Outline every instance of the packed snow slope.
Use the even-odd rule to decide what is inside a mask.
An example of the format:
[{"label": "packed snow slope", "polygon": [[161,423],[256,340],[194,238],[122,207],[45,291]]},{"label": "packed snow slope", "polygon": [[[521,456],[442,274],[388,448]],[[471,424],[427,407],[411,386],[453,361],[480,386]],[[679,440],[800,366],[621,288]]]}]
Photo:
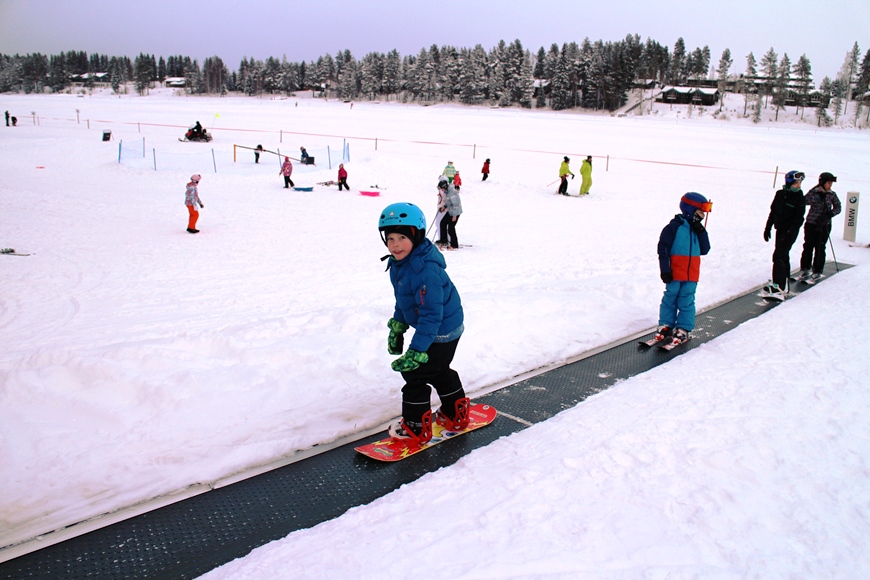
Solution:
[{"label": "packed snow slope", "polygon": [[[310,99],[192,98],[154,92],[151,96],[1,96],[2,106],[20,119],[18,128],[0,127],[0,247],[13,247],[28,257],[0,256],[0,426],[0,547],[199,483],[208,483],[384,423],[399,413],[401,378],[390,369],[385,342],[393,301],[376,222],[381,208],[397,200],[417,203],[433,218],[437,176],[451,159],[463,175],[463,214],[457,230],[465,248],[447,255],[448,270],[463,299],[467,323],[455,364],[470,395],[532,368],[553,363],[655,325],[662,290],[655,253],[658,236],[686,191],[699,191],[715,202],[708,222],[713,250],[704,261],[697,303],[702,309],[767,281],[772,247],[760,238],[776,182],[787,169],[803,169],[811,181],[823,170],[837,174],[839,195],[868,188],[867,134],[856,130],[820,129],[787,116],[784,122],[754,125],[735,114],[743,100],[734,97],[729,121],[656,104],[652,115],[622,117],[440,105],[429,107],[391,103],[345,103]],[[258,165],[245,149],[233,164],[233,143],[294,154],[302,144],[318,155],[317,167],[295,165],[293,180],[313,192],[283,190],[276,155],[266,154]],[[569,154],[575,174],[587,153],[595,156],[591,195],[580,199],[553,195],[560,160]],[[841,242],[843,218],[834,219],[834,245],[839,259],[860,266],[842,275],[860,290],[867,250]],[[185,184],[191,173],[202,173],[200,234],[186,234]],[[323,152],[341,150],[348,143],[350,193],[315,184],[337,178]],[[199,119],[216,137],[208,144],[178,142],[185,128]],[[799,366],[814,341],[798,340],[794,353],[783,353],[779,367]],[[842,321],[826,310],[803,324],[835,327]],[[866,335],[835,334],[844,346],[866,345]],[[491,178],[480,182],[482,159],[492,158]],[[709,374],[703,366],[686,374],[692,383]],[[728,356],[737,373],[742,355]],[[103,130],[112,130],[112,141],[101,141]],[[358,194],[377,188],[379,198]]]}]

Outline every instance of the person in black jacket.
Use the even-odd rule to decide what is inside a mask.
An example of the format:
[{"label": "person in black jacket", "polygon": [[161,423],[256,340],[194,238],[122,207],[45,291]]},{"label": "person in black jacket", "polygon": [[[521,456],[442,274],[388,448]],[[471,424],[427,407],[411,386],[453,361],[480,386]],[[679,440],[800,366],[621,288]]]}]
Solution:
[{"label": "person in black jacket", "polygon": [[765,292],[783,299],[788,291],[788,279],[790,271],[790,252],[799,234],[803,224],[806,205],[801,186],[805,173],[793,170],[788,172],[785,177],[785,184],[775,195],[764,232],[764,239],[767,243],[771,238],[772,228],[776,228],[775,245],[773,256],[772,278],[765,288]]},{"label": "person in black jacket", "polygon": [[826,259],[826,247],[831,229],[831,218],[841,213],[841,203],[837,195],[832,189],[833,183],[837,181],[837,177],[827,171],[819,176],[819,184],[813,188],[806,194],[805,199],[808,209],[804,231],[804,242],[800,262],[801,272],[798,279],[813,284],[821,279]]}]

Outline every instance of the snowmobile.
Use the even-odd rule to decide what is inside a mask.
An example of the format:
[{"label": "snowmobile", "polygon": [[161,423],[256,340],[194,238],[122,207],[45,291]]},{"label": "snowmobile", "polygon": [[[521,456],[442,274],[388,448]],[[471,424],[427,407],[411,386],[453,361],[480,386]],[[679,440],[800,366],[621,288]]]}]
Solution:
[{"label": "snowmobile", "polygon": [[212,138],[211,134],[208,133],[206,129],[202,127],[198,123],[190,127],[185,134],[184,138],[179,138],[179,141],[202,142],[210,142]]}]

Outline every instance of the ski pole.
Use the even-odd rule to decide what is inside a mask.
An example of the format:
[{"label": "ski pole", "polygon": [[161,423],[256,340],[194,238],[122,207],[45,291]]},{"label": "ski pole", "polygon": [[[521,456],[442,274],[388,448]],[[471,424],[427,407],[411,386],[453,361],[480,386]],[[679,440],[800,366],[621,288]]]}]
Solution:
[{"label": "ski pole", "polygon": [[834,259],[836,270],[838,274],[840,272],[834,249],[833,243],[830,237],[830,233],[829,231],[827,238],[828,236],[828,241],[830,244],[833,259]]}]

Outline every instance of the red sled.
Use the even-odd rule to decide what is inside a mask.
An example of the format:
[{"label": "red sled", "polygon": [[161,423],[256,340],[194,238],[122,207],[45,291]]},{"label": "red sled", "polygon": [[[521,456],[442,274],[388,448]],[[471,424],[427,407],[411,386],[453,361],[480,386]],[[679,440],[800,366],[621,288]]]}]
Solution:
[{"label": "red sled", "polygon": [[407,439],[394,439],[390,437],[365,445],[355,448],[356,451],[378,461],[391,462],[399,461],[453,438],[486,426],[493,422],[497,415],[496,409],[490,405],[474,404],[469,409],[469,423],[466,428],[458,431],[451,431],[434,422],[432,426],[433,436],[426,444],[418,445]]}]

